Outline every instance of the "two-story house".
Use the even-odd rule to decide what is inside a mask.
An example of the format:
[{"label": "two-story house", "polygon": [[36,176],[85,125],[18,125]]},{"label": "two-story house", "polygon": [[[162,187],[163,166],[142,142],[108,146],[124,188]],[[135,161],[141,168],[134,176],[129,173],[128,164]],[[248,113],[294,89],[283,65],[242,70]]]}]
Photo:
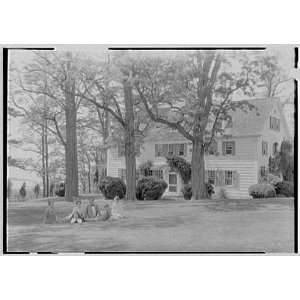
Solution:
[{"label": "two-story house", "polygon": [[[269,157],[279,150],[281,142],[285,139],[291,139],[285,117],[283,113],[281,105],[277,99],[256,99],[249,100],[251,104],[255,105],[257,109],[246,112],[239,110],[231,113],[231,121],[224,125],[225,131],[223,135],[216,137],[216,142],[205,157],[206,180],[215,185],[215,195],[216,197],[222,188],[229,198],[249,198],[248,190],[249,186],[258,182],[260,176],[264,175],[268,170],[268,165]],[[155,128],[151,129],[140,148],[140,153],[137,157],[137,166],[145,161],[149,160],[153,162],[152,174],[165,180],[168,184],[166,194],[173,195],[181,195],[182,182],[180,176],[168,167],[165,156],[170,155],[174,155],[182,157],[191,162],[192,148],[192,144],[176,131],[169,129],[158,124]],[[108,150],[107,157],[107,175],[125,179],[125,165],[124,152],[120,145],[114,145]]]}]

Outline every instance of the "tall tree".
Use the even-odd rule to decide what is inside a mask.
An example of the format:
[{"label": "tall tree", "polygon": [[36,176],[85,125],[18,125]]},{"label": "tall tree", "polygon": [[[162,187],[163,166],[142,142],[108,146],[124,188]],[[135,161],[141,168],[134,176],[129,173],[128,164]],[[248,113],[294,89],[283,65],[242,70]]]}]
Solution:
[{"label": "tall tree", "polygon": [[104,60],[99,64],[94,64],[94,67],[87,68],[84,81],[89,81],[88,93],[80,96],[96,106],[99,109],[108,112],[112,117],[112,119],[120,125],[123,132],[123,139],[125,146],[126,180],[127,187],[126,192],[126,200],[136,200],[136,167],[135,148],[136,144],[135,137],[135,101],[133,93],[133,80],[132,65],[126,53],[121,52],[113,56],[107,56],[108,59]]},{"label": "tall tree", "polygon": [[241,66],[238,72],[230,70],[230,63],[225,54],[212,51],[196,51],[191,53],[178,54],[170,53],[162,55],[142,55],[136,58],[135,69],[135,88],[151,119],[177,131],[188,140],[192,142],[192,185],[193,199],[202,199],[206,197],[205,184],[205,167],[204,154],[215,138],[217,134],[222,134],[224,130],[222,124],[230,119],[230,112],[237,109],[246,110],[255,108],[246,101],[232,101],[232,96],[238,91],[249,92],[250,84],[250,75],[251,69],[245,65]]},{"label": "tall tree", "polygon": [[23,96],[42,95],[47,96],[48,101],[51,113],[47,113],[47,130],[56,135],[61,143],[64,147],[65,151],[66,183],[66,201],[72,201],[73,197],[78,195],[78,170],[77,147],[77,114],[82,98],[77,96],[80,93],[84,94],[82,88],[84,86],[81,81],[80,71],[82,67],[82,60],[79,55],[69,52],[53,52],[47,53],[35,52],[35,56],[32,61],[25,66],[22,76],[19,77],[19,84]]}]

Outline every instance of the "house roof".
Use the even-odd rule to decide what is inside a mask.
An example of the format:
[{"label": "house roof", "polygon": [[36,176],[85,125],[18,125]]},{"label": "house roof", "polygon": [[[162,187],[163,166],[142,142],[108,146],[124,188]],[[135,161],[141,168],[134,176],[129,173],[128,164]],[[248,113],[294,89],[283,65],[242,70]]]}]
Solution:
[{"label": "house roof", "polygon": [[[236,136],[246,136],[257,135],[261,134],[269,114],[274,106],[274,105],[278,105],[278,100],[274,98],[264,98],[260,99],[246,99],[249,103],[254,105],[258,109],[247,110],[249,111],[245,112],[239,109],[230,113],[232,120],[232,128],[226,128],[225,134]],[[147,137],[144,139],[147,141],[180,141],[185,139],[181,134],[176,131],[171,130],[165,126],[158,126],[149,130]]]}]

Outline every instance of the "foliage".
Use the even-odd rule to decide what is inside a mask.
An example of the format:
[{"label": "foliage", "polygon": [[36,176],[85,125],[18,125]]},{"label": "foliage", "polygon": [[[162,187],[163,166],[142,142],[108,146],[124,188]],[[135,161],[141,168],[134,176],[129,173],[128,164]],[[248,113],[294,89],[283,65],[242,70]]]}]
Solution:
[{"label": "foliage", "polygon": [[20,196],[23,198],[27,197],[26,196],[26,183],[24,182],[21,187],[19,191]]},{"label": "foliage", "polygon": [[9,179],[8,178],[7,185],[7,196],[9,199],[12,195],[12,188],[13,184],[12,186],[12,181]]},{"label": "foliage", "polygon": [[[205,151],[210,145],[217,134],[224,134],[224,129],[221,124],[230,120],[232,111],[240,110],[246,113],[250,110],[257,109],[254,105],[247,101],[232,101],[235,93],[240,92],[248,95],[251,91],[251,80],[252,66],[241,62],[237,56],[236,61],[240,63],[239,71],[234,70],[230,63],[233,53],[223,53],[215,51],[194,51],[182,53],[175,52],[166,56],[162,55],[152,56],[143,53],[136,57],[135,66],[136,77],[135,88],[140,100],[152,121],[162,124],[176,131],[193,144],[193,148],[200,155],[193,155],[191,167],[196,178],[192,178],[193,192],[196,199],[204,198],[204,179],[199,176],[204,168],[203,160]],[[163,111],[157,108],[160,107],[164,107]]]},{"label": "foliage", "polygon": [[284,181],[277,183],[275,186],[276,194],[283,195],[287,197],[293,197],[294,195],[294,182],[290,181]]},{"label": "foliage", "polygon": [[113,199],[117,196],[121,199],[123,199],[125,197],[126,191],[126,186],[124,182],[120,178],[112,177],[107,176],[107,177],[104,178],[100,180],[99,188],[102,193],[105,197],[107,199]]},{"label": "foliage", "polygon": [[268,198],[275,197],[276,195],[275,188],[270,184],[264,183],[266,184],[255,184],[250,186],[248,190],[250,195],[254,198]]},{"label": "foliage", "polygon": [[281,174],[282,174],[283,179],[286,181],[294,181],[294,160],[293,147],[292,143],[286,140],[285,140],[281,143],[280,150],[274,157],[270,157],[269,160],[269,171],[276,175]]},{"label": "foliage", "polygon": [[155,177],[144,177],[140,179],[139,179],[137,184],[136,191],[136,198],[139,200],[157,200],[161,198],[166,189],[168,185],[167,184],[164,180],[159,179]]},{"label": "foliage", "polygon": [[37,198],[38,198],[40,191],[40,185],[38,184],[37,183],[34,187],[34,193],[36,197]]},{"label": "foliage", "polygon": [[173,157],[167,157],[167,162],[170,168],[174,170],[179,173],[184,184],[187,184],[191,179],[191,164],[184,159],[184,158],[172,156]]},{"label": "foliage", "polygon": [[140,174],[140,176],[146,177],[151,176],[151,172],[150,172],[153,165],[153,162],[149,160],[145,161],[147,162],[142,163],[139,165],[138,170]]},{"label": "foliage", "polygon": [[[181,191],[182,191],[184,198],[184,199],[189,200],[192,198],[192,187],[190,183],[184,185]],[[205,184],[206,190],[206,196],[207,198],[211,198],[212,194],[214,194],[214,188],[212,184],[208,183]]]},{"label": "foliage", "polygon": [[280,177],[277,176],[273,174],[267,174],[267,175],[261,178],[259,183],[265,183],[273,185],[275,187],[280,181],[281,183],[281,181]]},{"label": "foliage", "polygon": [[65,183],[63,182],[61,182],[58,187],[58,188],[55,192],[56,195],[60,197],[64,197],[65,195]]},{"label": "foliage", "polygon": [[25,170],[25,165],[24,161],[20,160],[21,159],[16,159],[11,156],[8,156],[7,159],[8,166],[10,166],[18,168]]}]

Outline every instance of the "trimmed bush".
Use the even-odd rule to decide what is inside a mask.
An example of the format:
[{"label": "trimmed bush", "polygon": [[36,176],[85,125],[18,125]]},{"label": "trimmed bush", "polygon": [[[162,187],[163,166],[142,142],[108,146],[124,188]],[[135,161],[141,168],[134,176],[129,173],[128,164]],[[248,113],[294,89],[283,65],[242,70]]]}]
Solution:
[{"label": "trimmed bush", "polygon": [[168,185],[167,184],[164,180],[159,179],[155,177],[143,177],[138,181],[136,189],[136,196],[137,200],[157,200],[161,198],[166,189]]},{"label": "trimmed bush", "polygon": [[108,199],[113,199],[117,196],[121,199],[125,197],[126,191],[126,186],[124,182],[119,178],[113,177],[109,177],[109,176],[104,178],[100,181],[99,188],[101,192],[107,200]]},{"label": "trimmed bush", "polygon": [[280,182],[281,182],[280,176],[279,178],[278,176],[271,174],[269,174],[261,178],[261,182],[259,183],[267,183],[273,185],[274,187]]},{"label": "trimmed bush", "polygon": [[[185,185],[184,185],[181,191],[182,191],[184,198],[184,199],[189,200],[192,198],[192,187],[190,183]],[[211,198],[212,194],[214,194],[214,189],[213,185],[209,183],[205,183],[206,187],[206,194],[208,198]]]},{"label": "trimmed bush", "polygon": [[275,197],[276,195],[275,188],[270,184],[264,183],[266,184],[255,184],[250,186],[248,190],[250,195],[254,198],[268,198]]},{"label": "trimmed bush", "polygon": [[55,192],[55,194],[59,197],[64,197],[65,195],[65,183],[63,182],[61,182],[58,187],[58,188]]},{"label": "trimmed bush", "polygon": [[277,195],[283,195],[287,197],[293,197],[294,195],[294,183],[290,181],[284,181],[277,183],[275,186],[275,190]]}]

